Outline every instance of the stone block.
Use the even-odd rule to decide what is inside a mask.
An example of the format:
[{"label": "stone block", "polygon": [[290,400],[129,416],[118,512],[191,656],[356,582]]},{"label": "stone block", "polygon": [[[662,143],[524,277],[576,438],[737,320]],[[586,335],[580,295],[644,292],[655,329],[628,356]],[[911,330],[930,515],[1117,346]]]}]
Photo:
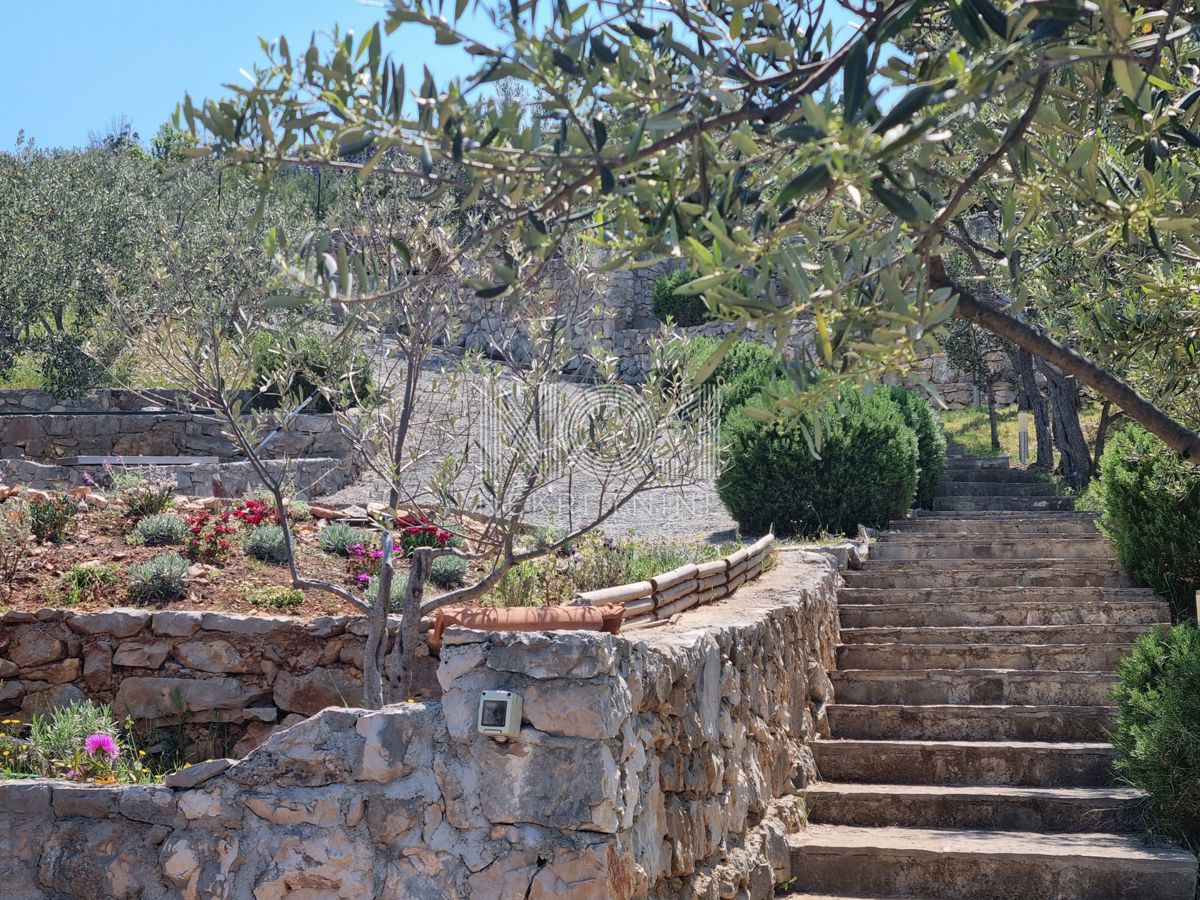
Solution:
[{"label": "stone block", "polygon": [[174,650],[174,656],[179,663],[189,668],[210,673],[241,673],[258,671],[258,660],[245,658],[230,642],[219,638],[205,638],[177,644]]},{"label": "stone block", "polygon": [[153,785],[134,785],[123,788],[120,794],[118,808],[121,815],[135,821],[149,824],[168,825],[175,823],[177,816],[175,792],[168,787]]},{"label": "stone block", "polygon": [[25,627],[17,629],[10,641],[8,652],[9,658],[20,667],[25,668],[48,664],[61,660],[66,652],[66,643],[51,633],[36,627]]},{"label": "stone block", "polygon": [[207,631],[248,635],[264,635],[283,630],[298,629],[298,619],[279,616],[252,616],[218,613],[202,613],[202,628]]},{"label": "stone block", "polygon": [[442,718],[438,707],[422,704],[406,704],[361,716],[356,722],[355,730],[364,740],[361,765],[355,776],[358,780],[384,783],[404,778],[418,769],[431,769],[433,761],[435,735],[444,734],[441,724]]},{"label": "stone block", "polygon": [[112,685],[112,676],[113,652],[111,643],[107,641],[98,641],[84,650],[82,676],[90,691],[97,692],[109,690]]},{"label": "stone block", "polygon": [[24,678],[31,681],[41,681],[59,685],[70,683],[79,677],[82,666],[81,661],[77,658],[68,658],[55,663],[26,669],[21,673]]},{"label": "stone block", "polygon": [[117,646],[112,659],[113,665],[124,667],[137,668],[157,669],[162,666],[170,652],[170,644],[163,642],[146,643],[139,641],[126,641]]},{"label": "stone block", "polygon": [[492,670],[519,673],[534,678],[589,678],[613,672],[617,661],[616,639],[612,635],[596,632],[571,631],[567,632],[498,632],[491,635],[486,664]]},{"label": "stone block", "polygon": [[117,813],[120,797],[125,788],[93,785],[65,785],[57,784],[53,786],[52,799],[52,806],[57,817],[109,818]]},{"label": "stone block", "polygon": [[148,611],[136,609],[115,609],[102,612],[74,614],[66,620],[69,627],[77,633],[85,635],[110,635],[117,638],[133,637],[149,624],[152,615]]},{"label": "stone block", "polygon": [[180,790],[194,788],[225,772],[233,764],[233,760],[224,758],[208,760],[188,766],[171,773],[164,778],[163,783],[165,787]]},{"label": "stone block", "polygon": [[157,634],[175,637],[190,637],[200,629],[203,614],[199,612],[181,611],[162,611],[153,614],[152,623],[152,630]]},{"label": "stone block", "polygon": [[164,677],[136,676],[122,680],[114,701],[114,710],[119,715],[130,715],[136,719],[153,719],[166,717],[183,712],[205,712],[217,710],[240,711],[250,696],[239,680],[228,678],[192,679]]},{"label": "stone block", "polygon": [[306,715],[312,715],[328,707],[355,707],[362,702],[362,681],[360,675],[345,669],[319,667],[307,672],[296,674],[285,671],[279,672],[274,685],[274,702],[281,709]]}]

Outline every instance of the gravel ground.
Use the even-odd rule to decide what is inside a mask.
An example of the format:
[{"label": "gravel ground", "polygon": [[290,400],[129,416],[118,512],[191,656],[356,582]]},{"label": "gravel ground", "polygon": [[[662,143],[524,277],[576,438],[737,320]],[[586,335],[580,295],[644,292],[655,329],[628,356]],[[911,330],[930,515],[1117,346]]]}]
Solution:
[{"label": "gravel ground", "polygon": [[[488,437],[496,427],[485,413],[488,407],[486,378],[477,372],[466,373],[453,386],[442,372],[461,364],[454,356],[442,355],[428,362],[423,378],[422,399],[407,446],[420,450],[404,477],[404,486],[416,496],[425,493],[438,468],[448,456],[460,457]],[[711,476],[685,486],[659,489],[639,494],[603,524],[603,530],[614,535],[634,534],[646,538],[682,538],[714,541],[730,540],[737,527],[721,503]],[[542,489],[532,497],[525,519],[530,524],[563,527],[589,519],[597,508],[603,491],[610,497],[621,482],[610,467],[607,477],[584,471]],[[387,490],[384,480],[370,472],[353,484],[321,500],[337,504],[362,504],[386,499]],[[566,402],[574,410],[598,401],[601,388],[577,384],[566,386]],[[386,357],[377,356],[377,384],[397,383],[395,373],[389,377]],[[448,414],[454,415],[454,421],[445,421]]]}]

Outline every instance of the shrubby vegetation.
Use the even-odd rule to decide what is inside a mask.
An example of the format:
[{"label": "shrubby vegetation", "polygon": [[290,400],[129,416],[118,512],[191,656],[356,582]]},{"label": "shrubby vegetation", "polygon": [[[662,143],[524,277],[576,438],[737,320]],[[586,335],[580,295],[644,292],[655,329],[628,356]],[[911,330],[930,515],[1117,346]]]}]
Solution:
[{"label": "shrubby vegetation", "polygon": [[1200,731],[1200,631],[1190,622],[1167,629],[1159,629],[1138,639],[1132,651],[1120,664],[1120,682],[1113,695],[1118,705],[1118,719],[1113,741],[1116,751],[1116,768],[1121,777],[1146,793],[1147,809],[1154,829],[1184,842],[1193,851],[1200,850]]},{"label": "shrubby vegetation", "polygon": [[700,325],[714,318],[702,294],[690,294],[677,293],[677,288],[699,277],[699,273],[685,267],[660,276],[653,283],[651,293],[651,308],[654,315],[660,322],[670,322],[678,326],[685,327]]},{"label": "shrubby vegetation", "polygon": [[181,515],[169,513],[154,513],[138,519],[128,539],[131,544],[147,546],[180,545],[184,543],[188,532],[188,525]]},{"label": "shrubby vegetation", "polygon": [[917,506],[926,509],[932,508],[935,490],[945,471],[947,463],[946,457],[947,443],[938,418],[925,400],[915,392],[899,386],[892,386],[886,389],[887,394],[896,406],[905,422],[916,436],[918,457],[918,478],[915,502]]},{"label": "shrubby vegetation", "polygon": [[131,565],[128,570],[129,590],[130,596],[135,602],[146,603],[165,603],[181,599],[186,595],[189,564],[187,560],[177,554],[173,553],[158,556],[139,564]]},{"label": "shrubby vegetation", "polygon": [[1109,438],[1101,462],[1099,490],[1091,493],[1102,510],[1102,527],[1114,541],[1121,564],[1135,579],[1169,597],[1177,617],[1193,614],[1193,599],[1200,583],[1200,468],[1181,459],[1146,430],[1132,425],[1120,429]]},{"label": "shrubby vegetation", "polygon": [[81,701],[54,708],[45,714],[35,713],[27,727],[15,719],[0,720],[0,777],[37,776],[83,782],[122,783],[137,783],[151,780],[152,774],[145,761],[146,752],[141,749],[130,727],[121,727],[108,708]]},{"label": "shrubby vegetation", "polygon": [[722,438],[727,447],[728,461],[718,480],[719,495],[743,531],[758,535],[773,529],[777,535],[833,533],[853,533],[859,524],[882,528],[890,518],[909,509],[916,494],[918,461],[917,439],[890,398],[880,390],[868,396],[849,389],[823,411],[823,418],[812,418],[807,424],[811,434],[821,434],[820,444],[811,444],[796,422],[775,420],[763,400],[753,401],[747,409],[731,412],[722,429]]},{"label": "shrubby vegetation", "polygon": [[279,333],[263,332],[256,341],[254,363],[255,389],[260,392],[255,404],[268,407],[278,406],[286,400],[293,405],[307,402],[304,412],[323,413],[365,405],[371,401],[374,389],[369,359],[346,339],[334,340],[309,326]]}]

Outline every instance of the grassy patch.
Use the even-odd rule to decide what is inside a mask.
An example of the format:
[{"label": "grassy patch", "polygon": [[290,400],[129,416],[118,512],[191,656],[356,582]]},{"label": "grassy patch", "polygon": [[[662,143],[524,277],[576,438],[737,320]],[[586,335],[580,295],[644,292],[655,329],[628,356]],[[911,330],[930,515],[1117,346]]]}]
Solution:
[{"label": "grassy patch", "polygon": [[[1019,460],[1019,441],[1017,423],[1018,410],[1014,404],[997,411],[998,432],[1001,448],[997,451],[992,448],[987,410],[980,408],[968,408],[944,411],[940,415],[944,430],[949,439],[963,445],[968,455],[981,456],[1008,454],[1015,465]],[[1092,404],[1081,407],[1080,422],[1091,453],[1100,419],[1100,405]],[[1030,420],[1030,461],[1036,457],[1036,438],[1031,415]],[[1057,465],[1058,457],[1056,453],[1054,460]]]}]

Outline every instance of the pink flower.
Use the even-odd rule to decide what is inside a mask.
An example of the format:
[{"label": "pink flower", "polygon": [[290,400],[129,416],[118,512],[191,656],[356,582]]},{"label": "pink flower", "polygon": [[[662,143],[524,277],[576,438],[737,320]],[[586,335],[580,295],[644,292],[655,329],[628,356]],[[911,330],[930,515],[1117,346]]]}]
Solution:
[{"label": "pink flower", "polygon": [[373,550],[371,554],[373,558],[377,559],[382,558],[383,554],[383,550]]},{"label": "pink flower", "polygon": [[361,583],[365,584],[370,581],[370,576],[366,573],[359,573],[357,576],[357,580]]},{"label": "pink flower", "polygon": [[89,756],[95,756],[97,752],[103,752],[110,760],[116,758],[120,752],[116,741],[112,736],[105,733],[94,733],[85,740],[85,750]]}]

